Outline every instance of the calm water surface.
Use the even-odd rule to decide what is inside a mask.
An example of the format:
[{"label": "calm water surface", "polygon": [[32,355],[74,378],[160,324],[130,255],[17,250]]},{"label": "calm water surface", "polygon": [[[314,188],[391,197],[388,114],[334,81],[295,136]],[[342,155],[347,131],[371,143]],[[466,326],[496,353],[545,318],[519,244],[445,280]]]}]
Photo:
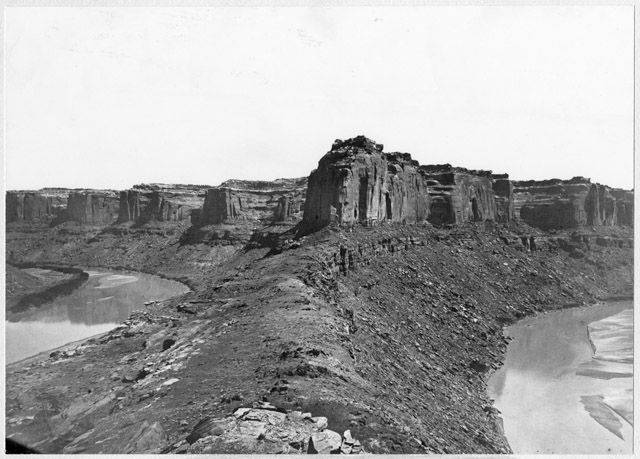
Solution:
[{"label": "calm water surface", "polygon": [[87,270],[90,276],[86,283],[69,295],[57,298],[52,302],[18,315],[5,323],[6,337],[6,362],[10,363],[65,344],[111,330],[127,318],[133,310],[142,308],[146,301],[167,299],[189,291],[187,287],[180,283],[141,273],[95,271]]},{"label": "calm water surface", "polygon": [[511,337],[504,365],[489,379],[489,394],[502,414],[506,438],[515,454],[628,454],[632,453],[633,361],[633,304],[630,300],[553,312],[524,319],[506,329],[506,334]]}]

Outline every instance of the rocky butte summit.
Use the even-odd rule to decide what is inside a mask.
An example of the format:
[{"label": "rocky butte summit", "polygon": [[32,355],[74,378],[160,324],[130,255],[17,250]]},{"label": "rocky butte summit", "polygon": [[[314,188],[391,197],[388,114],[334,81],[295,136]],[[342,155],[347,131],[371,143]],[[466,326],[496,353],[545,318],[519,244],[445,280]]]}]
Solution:
[{"label": "rocky butte summit", "polygon": [[[9,439],[44,453],[426,453],[483,454],[511,452],[498,413],[486,391],[487,375],[502,364],[507,343],[502,327],[530,314],[633,296],[633,191],[616,189],[582,178],[514,181],[506,174],[442,164],[422,166],[407,153],[385,152],[383,146],[363,136],[335,141],[309,176],[268,181],[228,180],[218,185],[142,184],[127,190],[42,189],[7,192],[8,320],[17,320],[48,304],[27,301],[44,297],[37,282],[25,275],[25,266],[66,270],[66,286],[84,282],[78,267],[151,273],[189,285],[190,291],[167,300],[136,304],[130,318],[110,331],[6,366],[6,432]],[[46,285],[50,296],[61,287]]]},{"label": "rocky butte summit", "polygon": [[466,169],[449,165],[420,165],[407,153],[383,153],[383,145],[362,136],[343,141],[336,140],[331,149],[319,162],[318,168],[311,173],[305,203],[303,225],[310,232],[332,223],[343,224],[361,223],[367,225],[383,222],[410,224],[429,222],[436,225],[457,224],[474,221],[497,221],[502,222],[521,221],[544,230],[575,228],[588,225],[629,226],[633,224],[633,192],[592,184],[588,178],[576,177],[566,181],[555,179],[540,181],[510,181],[507,174],[494,174],[490,171]]}]

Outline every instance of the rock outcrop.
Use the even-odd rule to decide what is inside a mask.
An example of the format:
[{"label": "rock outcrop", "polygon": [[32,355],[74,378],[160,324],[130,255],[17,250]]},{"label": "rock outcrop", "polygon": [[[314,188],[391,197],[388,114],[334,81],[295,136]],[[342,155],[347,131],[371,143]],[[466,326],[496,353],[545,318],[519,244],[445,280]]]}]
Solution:
[{"label": "rock outcrop", "polygon": [[617,189],[594,183],[583,177],[575,177],[571,180],[511,181],[507,174],[497,174],[484,170],[471,170],[446,164],[438,165],[420,165],[406,153],[383,153],[383,146],[361,135],[345,141],[336,140],[331,150],[319,161],[318,168],[311,173],[306,197],[303,223],[304,231],[312,231],[333,223],[344,225],[359,223],[368,225],[381,222],[418,223],[427,221],[435,225],[461,224],[474,221],[521,222],[542,230],[569,229],[584,226],[631,226],[633,222],[633,192]]},{"label": "rock outcrop", "polygon": [[204,200],[204,191],[207,187],[195,185],[167,185],[154,184],[150,185],[137,185],[132,189],[120,192],[118,222],[123,223],[132,221],[139,224],[143,224],[151,221],[164,222],[173,222],[188,221],[193,210],[201,206]]},{"label": "rock outcrop", "polygon": [[444,165],[421,166],[407,153],[383,153],[383,146],[361,136],[344,141],[336,140],[331,150],[320,161],[317,169],[310,174],[305,209],[304,225],[309,230],[320,228],[330,223],[351,224],[358,222],[368,224],[379,222],[418,223],[428,221],[434,224],[454,224],[469,221],[493,220],[496,216],[496,201],[492,187],[493,182],[491,171],[476,171]]},{"label": "rock outcrop", "polygon": [[445,164],[443,165],[428,165],[420,167],[420,171],[427,179],[428,186],[427,190],[430,197],[430,210],[429,221],[435,224],[457,224],[470,221],[494,220],[496,215],[496,202],[493,187],[491,171],[470,170]]},{"label": "rock outcrop", "polygon": [[65,207],[68,190],[47,189],[43,189],[38,191],[7,191],[6,196],[6,223],[19,222],[32,222],[49,223],[54,219],[63,211]]},{"label": "rock outcrop", "polygon": [[372,141],[362,135],[345,141],[335,140],[331,150],[319,161],[318,168],[310,174],[305,204],[303,225],[308,229],[316,229],[332,223],[351,224],[358,222],[367,224],[382,221],[409,223],[418,223],[426,220],[429,214],[429,197],[427,193],[427,181],[419,171],[419,164],[406,153],[383,153],[383,146]]},{"label": "rock outcrop", "polygon": [[513,182],[514,209],[515,219],[526,223],[531,226],[544,230],[570,229],[588,225],[593,226],[633,226],[633,192],[591,183],[590,179],[582,177],[575,177],[569,180],[554,179],[538,181],[519,181]]},{"label": "rock outcrop", "polygon": [[207,190],[202,210],[192,215],[192,223],[196,226],[214,225],[241,222],[258,222],[262,223],[283,222],[296,222],[300,220],[307,180],[306,178],[297,178],[295,179],[280,179],[273,181],[253,181],[231,180],[224,182],[220,186]]},{"label": "rock outcrop", "polygon": [[66,210],[62,215],[63,221],[74,221],[84,225],[104,226],[114,223],[118,217],[119,203],[117,192],[113,191],[81,191],[69,193]]},{"label": "rock outcrop", "polygon": [[495,218],[497,222],[506,223],[512,221],[514,218],[514,189],[513,182],[509,180],[507,174],[492,176],[493,182],[493,190],[495,197],[495,203],[496,211]]}]

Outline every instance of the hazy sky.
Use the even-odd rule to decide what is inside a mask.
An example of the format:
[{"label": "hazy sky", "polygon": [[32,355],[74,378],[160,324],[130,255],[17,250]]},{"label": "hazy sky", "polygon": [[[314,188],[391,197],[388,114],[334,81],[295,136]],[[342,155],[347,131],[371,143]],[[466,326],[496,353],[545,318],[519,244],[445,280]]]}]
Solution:
[{"label": "hazy sky", "polygon": [[509,173],[514,179],[586,176],[602,183],[630,188],[633,181],[633,7],[513,7],[191,8],[7,8],[6,13],[6,160],[7,188],[39,188],[45,186],[125,188],[141,182],[172,182],[216,185],[228,178],[265,179],[308,175],[335,139],[364,134],[385,145],[385,151],[408,151],[422,164],[444,163]]}]

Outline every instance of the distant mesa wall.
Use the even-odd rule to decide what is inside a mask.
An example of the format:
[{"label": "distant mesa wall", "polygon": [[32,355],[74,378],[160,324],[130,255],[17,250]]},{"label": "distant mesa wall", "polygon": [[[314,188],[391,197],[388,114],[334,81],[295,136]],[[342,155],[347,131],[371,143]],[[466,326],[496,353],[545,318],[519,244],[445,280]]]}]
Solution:
[{"label": "distant mesa wall", "polygon": [[112,191],[99,192],[95,191],[89,192],[84,191],[80,192],[69,192],[66,209],[63,220],[68,221],[74,221],[81,224],[99,226],[108,225],[114,223],[118,217],[119,207],[119,201],[117,193]]},{"label": "distant mesa wall", "polygon": [[50,193],[45,190],[40,191],[7,191],[6,196],[6,223],[19,222],[34,222],[49,223],[59,215],[64,210],[66,203],[66,195],[63,193]]},{"label": "distant mesa wall", "polygon": [[633,192],[591,183],[586,177],[575,177],[569,180],[511,181],[507,174],[495,174],[486,170],[471,170],[446,164],[420,166],[408,153],[384,153],[382,145],[362,136],[343,141],[336,140],[330,151],[321,158],[316,169],[310,175],[305,203],[303,225],[306,230],[314,230],[332,223],[343,224],[384,222],[415,223],[426,221],[437,225],[462,223],[476,221],[521,222],[544,230],[577,228],[585,225],[602,226],[631,226],[633,222]]},{"label": "distant mesa wall", "polygon": [[590,179],[582,177],[575,177],[569,180],[552,179],[537,181],[520,181],[514,182],[514,203],[515,219],[544,230],[577,228],[583,226],[633,226],[633,191],[614,189],[603,185],[591,183]]},{"label": "distant mesa wall", "polygon": [[201,210],[193,213],[191,220],[195,226],[226,224],[241,222],[259,222],[263,224],[277,222],[296,222],[300,220],[307,180],[303,178],[295,179],[280,179],[272,181],[254,181],[230,180],[223,183],[219,186],[208,190]]},{"label": "distant mesa wall", "polygon": [[189,221],[192,211],[202,205],[204,200],[202,187],[198,186],[170,191],[168,187],[162,188],[155,183],[149,189],[139,184],[135,189],[120,191],[118,219],[118,223],[133,222],[141,224],[153,221],[162,222],[172,222]]}]

